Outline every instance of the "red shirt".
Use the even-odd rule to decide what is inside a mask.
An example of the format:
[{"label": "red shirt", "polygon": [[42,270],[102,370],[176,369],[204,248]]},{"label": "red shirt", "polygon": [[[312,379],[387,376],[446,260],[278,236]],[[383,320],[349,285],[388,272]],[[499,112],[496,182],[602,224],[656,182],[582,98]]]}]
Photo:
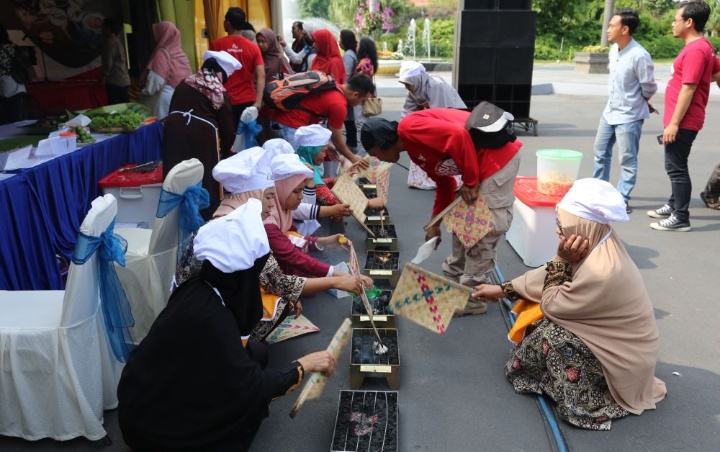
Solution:
[{"label": "red shirt", "polygon": [[415,112],[407,115],[399,123],[398,134],[411,160],[425,171],[437,186],[432,216],[437,215],[453,201],[456,188],[454,175],[460,175],[464,184],[474,186],[482,182],[507,164],[517,153],[522,145],[519,139],[498,149],[482,149],[476,152],[470,133],[464,128],[470,112],[454,109],[436,108]]},{"label": "red shirt", "polygon": [[704,124],[706,107],[708,102],[712,75],[720,71],[720,62],[715,55],[713,47],[706,38],[700,38],[686,45],[681,51],[673,63],[671,71],[671,77],[666,88],[665,97],[665,108],[663,120],[663,125],[667,126],[672,118],[678,100],[679,94],[683,84],[693,84],[697,86],[687,111],[680,123],[679,128],[696,131],[700,131]]},{"label": "red shirt", "polygon": [[[270,247],[275,258],[278,262],[283,272],[288,275],[294,275],[306,277],[326,277],[330,269],[330,266],[305,253],[292,243],[290,239],[281,231],[279,227],[273,224],[264,224]],[[315,239],[311,237],[304,237],[313,243]]]},{"label": "red shirt", "polygon": [[242,65],[242,69],[234,72],[229,78],[225,86],[230,98],[232,106],[246,103],[255,102],[257,94],[254,81],[256,66],[265,66],[260,49],[255,43],[241,36],[227,36],[216,40],[210,44],[210,50],[215,51],[226,51],[235,57]]},{"label": "red shirt", "polygon": [[285,126],[292,128],[298,128],[319,122],[320,117],[324,117],[328,118],[328,128],[342,129],[347,113],[347,101],[342,91],[342,86],[338,86],[339,90],[334,89],[323,91],[317,94],[309,94],[300,102],[300,106],[311,111],[316,113],[315,115],[306,111],[300,109],[289,111],[274,111],[272,115],[272,119]]}]

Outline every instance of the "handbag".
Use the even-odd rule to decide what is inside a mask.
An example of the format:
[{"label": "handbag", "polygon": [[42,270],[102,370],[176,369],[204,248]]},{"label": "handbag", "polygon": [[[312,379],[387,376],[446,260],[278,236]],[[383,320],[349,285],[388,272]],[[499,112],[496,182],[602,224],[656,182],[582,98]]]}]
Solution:
[{"label": "handbag", "polygon": [[382,112],[382,98],[378,97],[370,97],[363,102],[362,108],[362,112],[364,116],[369,117],[380,115]]}]

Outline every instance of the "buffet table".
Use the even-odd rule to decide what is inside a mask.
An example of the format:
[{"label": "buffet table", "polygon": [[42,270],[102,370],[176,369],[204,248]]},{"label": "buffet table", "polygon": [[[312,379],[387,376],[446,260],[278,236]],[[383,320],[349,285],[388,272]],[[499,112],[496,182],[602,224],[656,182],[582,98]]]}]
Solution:
[{"label": "buffet table", "polygon": [[52,159],[30,168],[20,170],[14,175],[3,174],[0,180],[0,290],[55,290],[64,289],[58,259],[60,255],[69,262],[74,248],[79,228],[94,199],[101,194],[98,181],[122,165],[130,163],[142,163],[160,159],[163,128],[162,123],[158,122],[141,127],[132,133],[118,135]]}]

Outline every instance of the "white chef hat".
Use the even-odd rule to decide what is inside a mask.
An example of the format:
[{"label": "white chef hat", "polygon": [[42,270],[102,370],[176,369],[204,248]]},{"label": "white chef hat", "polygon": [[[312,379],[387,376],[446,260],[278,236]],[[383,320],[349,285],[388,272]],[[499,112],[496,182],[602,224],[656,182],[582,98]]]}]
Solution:
[{"label": "white chef hat", "polygon": [[619,222],[624,222],[629,220],[626,210],[626,204],[622,195],[608,182],[593,178],[577,179],[557,207],[579,217],[607,225],[610,221]]},{"label": "white chef hat", "polygon": [[241,69],[242,65],[238,60],[226,51],[215,51],[207,50],[203,55],[202,60],[204,61],[211,57],[214,58],[226,73],[228,78],[232,75],[232,73]]},{"label": "white chef hat", "polygon": [[254,264],[255,260],[269,253],[270,247],[261,216],[262,210],[262,202],[252,197],[244,204],[226,215],[207,223],[199,229],[194,241],[194,251],[197,258],[202,261],[207,260],[216,268],[225,273],[230,273],[251,268]]},{"label": "white chef hat", "polygon": [[417,76],[426,71],[424,65],[416,61],[407,60],[402,62],[399,72],[399,82],[405,83],[409,78]]},{"label": "white chef hat", "polygon": [[308,178],[313,177],[314,171],[310,169],[304,164],[302,162],[297,154],[281,154],[274,157],[272,161],[272,171],[273,179],[277,182],[288,178],[295,175],[302,175]]},{"label": "white chef hat", "polygon": [[324,146],[329,143],[332,134],[331,131],[317,124],[313,124],[308,126],[304,126],[297,129],[294,138],[296,147],[309,146],[315,147],[320,146]]},{"label": "white chef hat", "polygon": [[212,172],[213,178],[222,184],[225,190],[235,194],[258,190],[263,190],[274,185],[271,169],[271,163],[275,153],[267,150],[261,147],[256,146],[242,151],[234,156],[222,160],[213,168]]},{"label": "white chef hat", "polygon": [[279,138],[275,138],[266,141],[262,146],[265,150],[274,152],[273,156],[281,154],[293,154],[295,151],[290,143],[283,139]]}]

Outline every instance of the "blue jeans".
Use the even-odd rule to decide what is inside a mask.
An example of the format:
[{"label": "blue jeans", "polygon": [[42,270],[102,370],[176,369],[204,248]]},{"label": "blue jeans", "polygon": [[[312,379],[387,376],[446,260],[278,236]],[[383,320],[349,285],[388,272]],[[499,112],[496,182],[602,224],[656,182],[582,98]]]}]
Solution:
[{"label": "blue jeans", "polygon": [[670,179],[672,191],[667,204],[673,209],[673,215],[682,222],[689,222],[689,206],[691,197],[692,187],[688,169],[688,160],[692,145],[699,131],[683,129],[679,129],[676,138],[676,142],[665,144],[665,169]]},{"label": "blue jeans", "polygon": [[630,194],[636,182],[637,174],[637,157],[642,126],[644,121],[640,120],[624,124],[610,125],[601,117],[594,145],[594,165],[593,178],[609,181],[611,163],[612,159],[612,148],[617,142],[621,170],[620,179],[617,186],[618,191],[622,194],[627,203],[630,199]]},{"label": "blue jeans", "polygon": [[272,138],[280,138],[285,140],[289,143],[295,148],[295,144],[294,137],[297,129],[289,127],[279,123],[274,120],[270,120],[270,126]]}]

